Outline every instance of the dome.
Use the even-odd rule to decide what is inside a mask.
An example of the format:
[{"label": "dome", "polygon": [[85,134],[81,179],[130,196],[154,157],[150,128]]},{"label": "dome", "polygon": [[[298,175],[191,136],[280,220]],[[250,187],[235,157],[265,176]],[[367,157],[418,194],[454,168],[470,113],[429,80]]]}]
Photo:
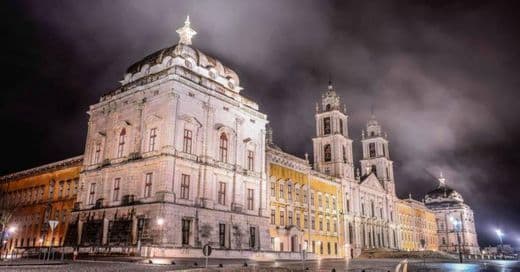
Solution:
[{"label": "dome", "polygon": [[442,202],[460,202],[460,203],[464,202],[462,197],[458,192],[451,188],[445,185],[440,185],[439,187],[433,190],[426,194],[425,198],[425,202],[427,203]]},{"label": "dome", "polygon": [[194,63],[196,65],[211,71],[215,74],[232,81],[237,86],[239,86],[239,77],[233,70],[225,66],[218,60],[204,53],[185,44],[181,43],[159,50],[147,56],[130,66],[126,71],[127,74],[134,74],[140,72],[143,67],[151,67],[155,65],[160,64],[168,57],[172,58],[179,57],[186,59],[191,59]]}]

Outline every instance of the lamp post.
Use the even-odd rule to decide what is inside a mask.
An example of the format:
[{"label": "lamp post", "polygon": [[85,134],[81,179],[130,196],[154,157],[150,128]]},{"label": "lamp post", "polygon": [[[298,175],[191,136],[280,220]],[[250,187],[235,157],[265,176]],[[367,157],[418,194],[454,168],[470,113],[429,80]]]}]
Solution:
[{"label": "lamp post", "polygon": [[[16,226],[12,226],[8,228],[7,229],[5,225],[3,225],[1,237],[0,242],[0,250],[2,250],[7,243],[7,239],[5,242],[4,240],[9,234],[13,234],[15,233],[17,229]],[[0,251],[0,261],[2,258],[2,252]],[[7,256],[8,250],[6,250],[6,253],[5,255],[7,259]]]},{"label": "lamp post", "polygon": [[[49,220],[48,223],[51,229],[51,238],[49,250],[49,255],[48,253],[47,260],[51,259],[50,258],[50,255],[52,251],[53,241],[54,236],[53,235],[55,227],[57,226],[59,222],[56,220]],[[54,258],[54,253],[53,255],[53,260]]]},{"label": "lamp post", "polygon": [[500,249],[499,247],[500,251],[499,251],[501,254],[503,258],[503,241],[502,236],[503,238],[504,234],[500,229],[496,229],[495,231],[499,239],[500,245]]},{"label": "lamp post", "polygon": [[159,245],[161,246],[163,242],[163,231],[164,219],[161,217],[160,216],[157,220],[157,224],[160,228],[160,241]]},{"label": "lamp post", "polygon": [[461,228],[461,224],[460,220],[450,217],[450,219],[455,228],[455,230],[457,237],[458,248],[459,258],[459,262],[461,263],[463,262],[462,257],[461,245],[460,232]]}]

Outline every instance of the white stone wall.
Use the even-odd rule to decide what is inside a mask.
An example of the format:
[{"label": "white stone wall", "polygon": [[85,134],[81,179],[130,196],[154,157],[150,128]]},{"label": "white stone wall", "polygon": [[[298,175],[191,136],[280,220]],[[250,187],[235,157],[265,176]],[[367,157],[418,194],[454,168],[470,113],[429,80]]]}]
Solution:
[{"label": "white stone wall", "polygon": [[[258,246],[269,248],[267,206],[267,185],[265,171],[265,136],[266,116],[257,111],[253,103],[235,93],[228,93],[209,88],[213,86],[206,81],[204,86],[200,84],[204,79],[201,75],[209,72],[195,63],[182,61],[183,57],[177,55],[170,63],[182,64],[182,69],[175,66],[162,71],[153,66],[150,71],[161,72],[162,76],[125,77],[128,88],[119,90],[102,98],[100,102],[90,107],[89,113],[90,117],[85,152],[84,170],[80,177],[81,189],[78,199],[80,212],[75,213],[83,215],[93,211],[104,211],[106,217],[115,216],[117,210],[122,208],[124,195],[132,195],[135,203],[126,203],[135,208],[135,214],[149,218],[164,217],[170,234],[164,241],[154,240],[180,246],[178,236],[182,218],[192,218],[199,226],[206,223],[218,230],[218,221],[231,225],[256,226],[258,231]],[[228,140],[227,161],[220,161],[219,143],[222,132],[226,134]],[[189,196],[186,200],[181,197],[182,174],[189,176]],[[184,129],[192,131],[191,152],[184,152]],[[224,204],[218,204],[219,181],[226,184],[226,200]],[[152,174],[151,194],[145,195],[145,184],[147,172]],[[119,200],[113,201],[115,178],[120,178]],[[253,208],[248,209],[248,188],[254,191]],[[248,150],[254,153],[253,169],[248,169]],[[91,183],[95,185],[94,198],[98,205],[89,202]],[[163,203],[161,214],[156,211],[148,212],[151,206]],[[195,232],[190,246],[200,246],[200,238]],[[121,132],[125,129],[122,154],[118,154]],[[156,133],[154,150],[150,150],[152,128]],[[132,80],[146,79],[143,84],[133,84]],[[231,243],[228,248],[234,248],[239,246]]]}]

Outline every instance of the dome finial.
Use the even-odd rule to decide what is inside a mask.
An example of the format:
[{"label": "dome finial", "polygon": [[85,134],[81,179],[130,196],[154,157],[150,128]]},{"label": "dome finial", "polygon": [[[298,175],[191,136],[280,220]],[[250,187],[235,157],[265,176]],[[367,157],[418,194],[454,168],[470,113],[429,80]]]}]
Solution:
[{"label": "dome finial", "polygon": [[444,172],[440,171],[440,175],[439,175],[438,179],[440,183],[439,184],[440,187],[444,187],[445,186],[445,182],[446,180],[443,175],[443,173]]},{"label": "dome finial", "polygon": [[190,25],[191,25],[189,15],[187,15],[187,17],[184,23],[184,26],[176,30],[180,37],[179,44],[190,45],[192,44],[192,38],[198,33],[193,29],[192,29]]}]

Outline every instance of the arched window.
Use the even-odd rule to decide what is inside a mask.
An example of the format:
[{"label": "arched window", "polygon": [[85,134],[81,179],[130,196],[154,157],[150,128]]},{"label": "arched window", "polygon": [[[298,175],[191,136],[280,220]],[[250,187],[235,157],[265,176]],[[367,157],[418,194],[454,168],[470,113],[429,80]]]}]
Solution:
[{"label": "arched window", "polygon": [[371,170],[371,172],[375,174],[377,177],[377,170],[376,165],[372,165]]},{"label": "arched window", "polygon": [[226,134],[224,133],[223,132],[220,136],[220,146],[219,144],[220,161],[225,162],[229,161],[228,160],[228,139]]},{"label": "arched window", "polygon": [[376,150],[375,143],[369,143],[369,156],[372,158],[376,157]]},{"label": "arched window", "polygon": [[119,136],[118,147],[117,152],[117,156],[118,158],[123,157],[124,147],[125,144],[126,130],[127,129],[123,128],[120,133]]},{"label": "arched window", "polygon": [[331,133],[331,119],[330,117],[326,117],[323,119],[324,125],[324,134],[327,135]]},{"label": "arched window", "polygon": [[326,111],[330,111],[331,107],[330,103],[329,105],[328,103],[326,106]]},{"label": "arched window", "polygon": [[326,144],[324,147],[324,159],[326,162],[331,161],[331,148],[330,144]]}]

